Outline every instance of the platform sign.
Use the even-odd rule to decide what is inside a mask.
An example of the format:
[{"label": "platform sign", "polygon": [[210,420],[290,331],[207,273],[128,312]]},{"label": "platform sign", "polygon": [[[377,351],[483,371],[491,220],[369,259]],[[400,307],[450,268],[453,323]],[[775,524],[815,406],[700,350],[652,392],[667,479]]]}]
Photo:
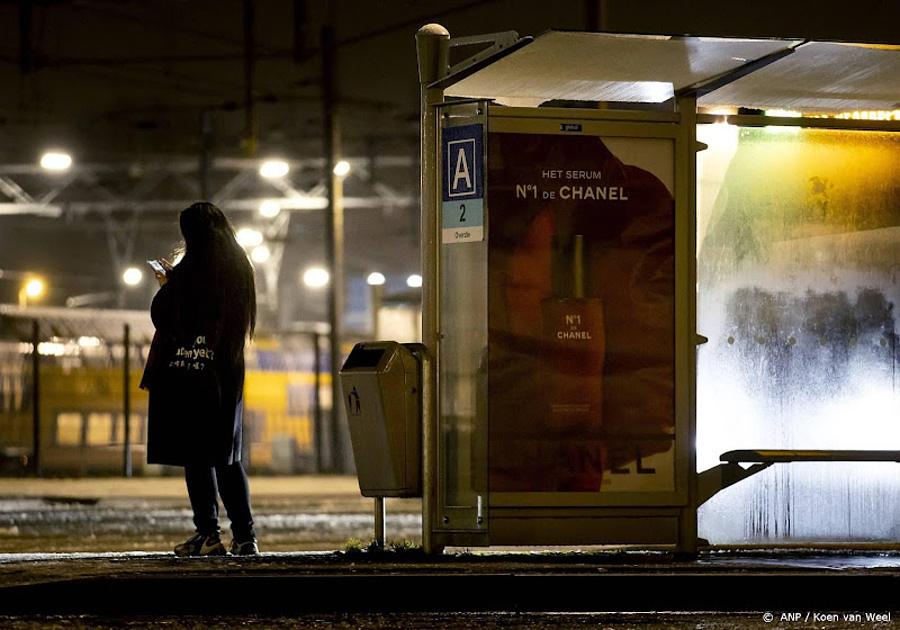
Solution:
[{"label": "platform sign", "polygon": [[442,208],[441,212],[442,232],[442,242],[446,244],[480,241],[484,241],[484,177],[483,124],[456,126],[442,129]]}]

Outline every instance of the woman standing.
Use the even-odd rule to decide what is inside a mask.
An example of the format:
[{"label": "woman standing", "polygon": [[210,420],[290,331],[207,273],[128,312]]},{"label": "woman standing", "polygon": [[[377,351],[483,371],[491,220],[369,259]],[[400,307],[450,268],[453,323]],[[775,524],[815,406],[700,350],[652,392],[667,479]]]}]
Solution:
[{"label": "woman standing", "polygon": [[248,480],[241,463],[242,424],[245,341],[254,334],[256,311],[254,271],[226,216],[214,204],[201,202],[187,208],[180,213],[180,228],[186,245],[183,259],[174,267],[162,260],[167,273],[156,273],[161,287],[152,301],[151,316],[156,330],[141,385],[149,391],[147,463],[183,466],[196,534],[175,548],[176,556],[224,555],[226,551],[219,537],[217,491],[231,521],[233,555],[257,555],[258,549],[250,506]]}]

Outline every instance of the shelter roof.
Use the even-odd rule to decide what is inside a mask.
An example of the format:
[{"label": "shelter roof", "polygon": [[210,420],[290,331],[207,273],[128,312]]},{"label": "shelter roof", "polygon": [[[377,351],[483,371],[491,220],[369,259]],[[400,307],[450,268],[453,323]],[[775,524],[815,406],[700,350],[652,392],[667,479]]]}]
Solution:
[{"label": "shelter roof", "polygon": [[900,100],[900,47],[829,43],[798,40],[651,36],[580,32],[550,31],[469,75],[445,82],[447,96],[493,99],[504,105],[531,107],[555,100],[662,103],[681,93],[694,91],[700,98],[700,105],[795,109],[834,112],[862,109],[896,109]]}]

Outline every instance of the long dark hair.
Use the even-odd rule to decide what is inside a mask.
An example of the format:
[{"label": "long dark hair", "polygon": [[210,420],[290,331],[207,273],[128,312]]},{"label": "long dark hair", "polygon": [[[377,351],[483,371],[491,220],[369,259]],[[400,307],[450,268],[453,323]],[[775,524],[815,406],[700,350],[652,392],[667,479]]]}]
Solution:
[{"label": "long dark hair", "polygon": [[246,254],[236,240],[234,230],[221,210],[212,203],[198,202],[180,212],[179,222],[185,245],[184,257],[169,275],[175,289],[182,317],[182,329],[189,334],[202,334],[212,336],[208,341],[231,358],[238,358],[242,353],[246,339],[254,334],[256,322],[256,304],[254,270]]}]

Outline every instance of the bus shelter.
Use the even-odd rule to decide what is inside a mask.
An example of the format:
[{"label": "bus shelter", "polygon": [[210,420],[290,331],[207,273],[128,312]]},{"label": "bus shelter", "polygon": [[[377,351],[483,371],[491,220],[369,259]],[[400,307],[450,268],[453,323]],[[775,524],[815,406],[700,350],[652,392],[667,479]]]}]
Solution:
[{"label": "bus shelter", "polygon": [[[441,26],[428,24],[417,35],[422,102],[422,172],[423,340],[435,369],[423,385],[423,535],[427,552],[448,546],[633,544],[673,546],[684,553],[697,550],[698,508],[720,490],[781,462],[863,462],[895,467],[900,436],[885,424],[897,411],[897,338],[893,311],[898,295],[900,200],[898,192],[900,54],[897,47],[794,40],[672,37],[553,31],[532,39],[509,34],[453,39]],[[847,439],[849,426],[820,421],[815,402],[850,391],[841,402],[858,411],[868,398],[850,385],[875,378],[885,384],[883,408],[871,412],[866,439]],[[815,493],[816,483],[775,476],[775,489]],[[451,67],[450,50],[476,45],[483,51]],[[760,508],[776,527],[786,519],[777,505]]]}]

